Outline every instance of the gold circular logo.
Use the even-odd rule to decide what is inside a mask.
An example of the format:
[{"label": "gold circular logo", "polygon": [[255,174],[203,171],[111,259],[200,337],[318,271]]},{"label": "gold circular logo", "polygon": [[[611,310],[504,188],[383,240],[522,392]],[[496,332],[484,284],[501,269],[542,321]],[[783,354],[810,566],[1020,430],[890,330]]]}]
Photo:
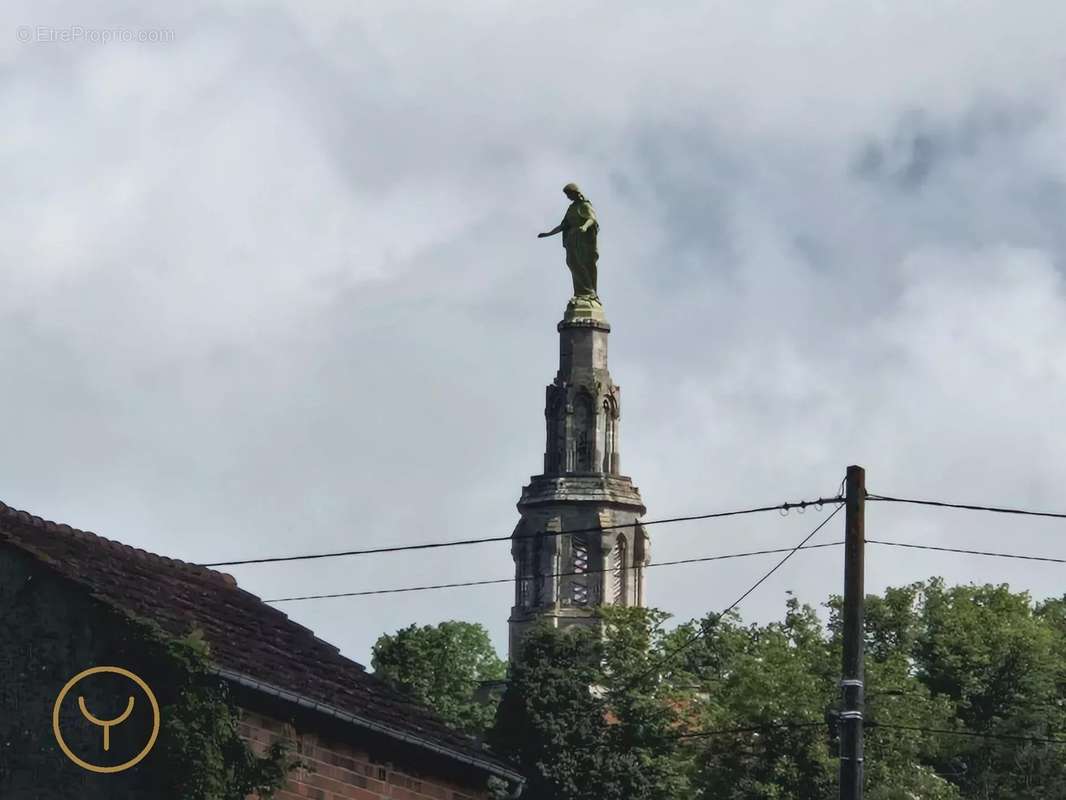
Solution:
[{"label": "gold circular logo", "polygon": [[[99,666],[87,669],[79,673],[69,680],[57,697],[52,716],[54,734],[63,753],[76,764],[87,770],[98,773],[115,773],[131,768],[143,759],[155,744],[160,729],[160,712],[157,700],[150,688],[141,678],[124,668],[111,666]],[[61,704],[72,687],[84,678],[97,673],[113,673],[121,675],[136,683],[146,694],[151,705],[153,714],[153,728],[147,744],[136,756],[124,763],[114,766],[101,766],[90,764],[74,754],[64,740],[61,732],[59,720]],[[104,749],[109,749],[110,735],[110,728],[124,721],[133,710],[134,698],[130,697],[125,711],[120,717],[110,720],[99,720],[90,714],[85,705],[84,699],[79,696],[79,706],[84,716],[93,724],[103,727]]]}]

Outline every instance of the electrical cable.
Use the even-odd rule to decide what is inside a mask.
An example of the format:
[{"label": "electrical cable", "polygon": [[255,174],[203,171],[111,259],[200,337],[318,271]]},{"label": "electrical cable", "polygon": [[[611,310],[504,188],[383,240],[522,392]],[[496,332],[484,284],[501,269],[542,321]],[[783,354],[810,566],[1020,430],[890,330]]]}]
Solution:
[{"label": "electrical cable", "polygon": [[1009,514],[1066,519],[1066,513],[1035,511],[1015,508],[1003,507],[985,506],[903,498],[866,493],[866,500],[872,501],[891,502],[970,510]]},{"label": "electrical cable", "polygon": [[998,740],[1028,742],[1033,743],[1066,744],[1066,739],[1059,739],[1048,737],[1031,737],[1002,734],[992,734],[958,730],[933,728],[926,728],[919,726],[912,726],[888,723],[868,722],[864,726],[871,729],[876,728],[895,729],[937,734],[963,736]]},{"label": "electrical cable", "polygon": [[1037,556],[984,551],[928,545],[923,545],[872,539],[866,539],[865,542],[879,545],[906,548],[985,556],[1003,558],[1066,564],[1066,558],[1059,558],[1044,556]]},{"label": "electrical cable", "polygon": [[722,735],[741,733],[758,733],[766,730],[789,729],[799,729],[813,727],[824,727],[828,724],[823,720],[815,722],[801,722],[770,723],[763,725],[702,731],[680,734],[672,738],[683,739],[704,738]]},{"label": "electrical cable", "polygon": [[[263,602],[274,603],[309,600],[379,595],[451,588],[459,588],[516,582],[514,576],[506,578],[481,580],[431,585],[328,594],[277,598],[264,600]],[[644,568],[671,566],[706,562],[793,551],[794,547],[770,549],[676,560],[645,564]],[[607,569],[592,569],[581,572],[554,573],[542,576],[546,578],[567,577],[590,574],[601,574],[612,570]],[[799,549],[805,550],[844,545],[843,541],[829,543],[809,545]]]},{"label": "electrical cable", "polygon": [[[940,735],[950,735],[997,740],[1043,744],[1066,744],[1066,739],[1047,737],[1020,736],[1004,734],[982,733],[970,731],[926,727],[867,721],[863,725],[866,730],[879,728],[910,731]],[[786,729],[797,729],[813,727],[828,726],[827,720],[815,722],[796,721],[736,728],[694,732],[676,735],[670,739],[684,739],[701,738],[734,733],[759,732],[763,730]]]},{"label": "electrical cable", "polygon": [[[645,743],[699,739],[733,734],[752,733],[774,730],[789,730],[824,727],[828,730],[832,726],[828,720],[810,721],[799,720],[739,727],[690,732],[650,738]],[[879,728],[890,730],[904,730],[929,734],[959,736],[1005,741],[1039,744],[1066,744],[1066,739],[1050,737],[1037,737],[975,732],[963,730],[936,728],[877,722],[867,720],[864,724],[864,729],[868,731]]]},{"label": "electrical cable", "polygon": [[[844,506],[839,503],[832,513],[821,522],[793,548],[770,570],[762,576],[738,598],[717,616],[720,618],[735,608],[771,576],[825,526]],[[668,661],[680,653],[686,650],[705,635],[705,629],[702,628],[681,645],[663,656],[653,668],[638,677],[642,679],[652,672],[658,670]]]},{"label": "electrical cable", "polygon": [[732,517],[776,510],[787,512],[791,509],[804,509],[810,506],[820,507],[832,503],[843,503],[843,498],[820,498],[815,500],[730,511],[688,516],[684,516],[622,524],[556,531],[544,531],[521,534],[393,546],[335,552],[202,563],[197,566],[209,568],[318,559],[433,549],[496,542],[521,540],[529,538],[542,538],[629,528],[638,525],[644,527],[661,524]]}]

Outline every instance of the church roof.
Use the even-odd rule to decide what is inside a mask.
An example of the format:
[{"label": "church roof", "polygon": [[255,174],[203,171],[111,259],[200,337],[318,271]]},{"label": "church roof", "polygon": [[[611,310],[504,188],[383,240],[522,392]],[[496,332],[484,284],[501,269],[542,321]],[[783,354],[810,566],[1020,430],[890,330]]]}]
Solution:
[{"label": "church roof", "polygon": [[9,543],[57,574],[83,587],[90,595],[115,608],[153,621],[173,636],[182,636],[197,627],[210,647],[210,659],[225,677],[377,731],[513,780],[520,778],[505,762],[487,753],[476,741],[446,726],[435,714],[398,693],[358,663],[339,654],[339,650],[239,586],[231,575],[148,552],[88,532],[45,520],[0,503],[0,544]]}]

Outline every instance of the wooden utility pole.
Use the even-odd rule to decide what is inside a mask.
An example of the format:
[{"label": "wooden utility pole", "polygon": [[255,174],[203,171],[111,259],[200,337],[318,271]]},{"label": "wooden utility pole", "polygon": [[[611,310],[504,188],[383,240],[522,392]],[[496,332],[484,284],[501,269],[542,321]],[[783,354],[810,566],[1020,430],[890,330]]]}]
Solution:
[{"label": "wooden utility pole", "polygon": [[864,550],[865,470],[858,466],[848,466],[846,475],[845,508],[846,512],[843,623],[843,657],[841,686],[843,698],[843,708],[840,715],[840,800],[863,800],[863,726],[864,690]]}]

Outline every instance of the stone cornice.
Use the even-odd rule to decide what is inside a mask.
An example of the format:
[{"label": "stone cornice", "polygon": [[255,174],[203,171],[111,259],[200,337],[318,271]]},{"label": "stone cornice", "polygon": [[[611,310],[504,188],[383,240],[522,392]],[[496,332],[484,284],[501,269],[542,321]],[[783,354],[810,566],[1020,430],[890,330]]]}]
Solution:
[{"label": "stone cornice", "polygon": [[557,324],[557,331],[561,331],[568,328],[590,328],[604,331],[609,333],[611,329],[610,325],[606,320],[602,320],[586,317],[580,317],[570,320],[564,319]]},{"label": "stone cornice", "polygon": [[564,503],[598,503],[638,510],[638,516],[643,515],[645,509],[639,492],[629,477],[603,474],[571,474],[560,476],[541,475],[532,477],[530,484],[524,487],[518,506],[519,510],[536,505]]}]

